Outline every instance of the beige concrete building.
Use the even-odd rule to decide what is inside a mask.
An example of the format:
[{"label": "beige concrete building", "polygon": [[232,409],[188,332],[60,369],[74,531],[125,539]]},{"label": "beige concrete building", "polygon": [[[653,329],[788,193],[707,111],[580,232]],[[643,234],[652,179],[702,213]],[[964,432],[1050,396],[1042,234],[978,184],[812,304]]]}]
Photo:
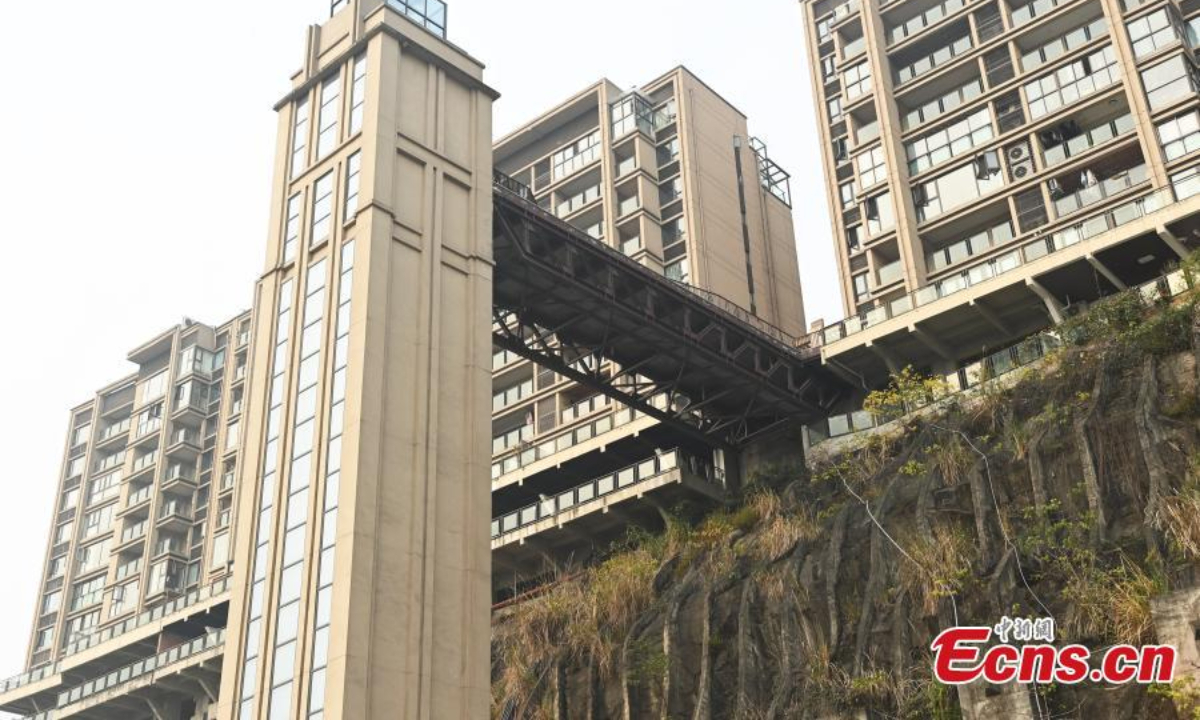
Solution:
[{"label": "beige concrete building", "polygon": [[[631,91],[602,79],[495,143],[495,169],[529,187],[541,208],[669,278],[688,285],[743,316],[797,337],[805,328],[787,174],[771,160],[764,145],[749,135],[746,116],[687,69],[679,66]],[[642,496],[659,505],[716,497],[723,491],[721,455],[586,387],[499,349],[493,357],[492,453],[494,581],[498,597],[508,596],[568,560],[584,560],[648,511]],[[602,360],[600,370],[615,378],[622,370]]]},{"label": "beige concrete building", "polygon": [[55,708],[68,717],[70,708],[86,706],[94,693],[63,692],[73,677],[103,677],[128,665],[131,657],[154,657],[165,649],[199,640],[199,645],[218,645],[224,625],[237,527],[233,520],[248,372],[251,315],[247,312],[215,328],[188,320],[129,352],[128,358],[138,370],[99,391],[93,399],[71,411],[41,590],[36,603],[27,672],[0,684],[1,697],[22,700],[18,709],[33,712]]},{"label": "beige concrete building", "polygon": [[[707,443],[493,349],[493,167],[528,184],[541,207],[768,332],[787,338],[804,330],[787,176],[748,133],[744,115],[682,67],[628,93],[603,80],[492,146],[491,91],[479,62],[445,40],[445,7],[434,1],[338,0],[326,22],[309,30],[303,65],[277,106],[279,126],[266,263],[249,313],[215,329],[188,323],[132,352],[139,371],[73,412],[60,495],[26,673],[0,685],[0,708],[40,719],[482,718],[490,712],[490,602],[569,559],[582,560],[638,521],[656,522],[661,507],[723,499],[725,456]],[[552,517],[524,512],[529,503],[554,505]],[[492,554],[502,570],[493,583]]]},{"label": "beige concrete building", "polygon": [[1196,66],[1200,5],[1194,1],[1082,0],[803,0],[802,9],[846,319],[813,334],[826,362],[867,388],[904,365],[951,375],[1080,309],[1100,296],[1153,279],[1195,247],[1200,218],[1200,73]]}]

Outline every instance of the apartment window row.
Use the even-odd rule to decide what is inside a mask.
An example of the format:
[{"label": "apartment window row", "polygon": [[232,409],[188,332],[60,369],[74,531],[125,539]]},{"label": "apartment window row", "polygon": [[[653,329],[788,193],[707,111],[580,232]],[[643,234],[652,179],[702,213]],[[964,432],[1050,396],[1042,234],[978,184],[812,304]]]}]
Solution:
[{"label": "apartment window row", "polygon": [[1172,6],[1168,5],[1156,11],[1127,23],[1129,34],[1135,57],[1140,59],[1153,53],[1160,49],[1179,42],[1184,37],[1184,30]]},{"label": "apartment window row", "polygon": [[969,203],[1002,187],[1004,182],[1000,169],[998,153],[991,151],[978,157],[972,162],[964,165],[938,178],[914,187],[913,194],[919,220],[926,221]]},{"label": "apartment window row", "polygon": [[839,197],[842,210],[849,210],[855,203],[856,196],[855,189],[855,183],[851,181],[839,185]]},{"label": "apartment window row", "polygon": [[865,190],[885,180],[887,176],[887,166],[882,146],[877,146],[859,155],[855,158],[859,179],[859,191]]},{"label": "apartment window row", "polygon": [[93,634],[100,621],[100,610],[95,610],[75,618],[68,622],[66,629],[65,642],[69,644],[89,636]]},{"label": "apartment window row", "polygon": [[1093,94],[1119,81],[1120,73],[1115,51],[1111,45],[1024,85],[1031,118],[1036,119]]},{"label": "apartment window row", "polygon": [[853,100],[871,91],[872,87],[872,80],[869,62],[863,62],[847,69],[843,76],[844,95],[847,101]]},{"label": "apartment window row", "polygon": [[601,150],[601,131],[596,130],[572,144],[556,152],[551,156],[552,176],[555,181],[568,176],[587,165],[599,159]]},{"label": "apartment window row", "polygon": [[939,96],[904,114],[902,121],[904,129],[908,130],[933,120],[945,114],[950,112],[982,95],[983,91],[982,79],[976,77],[943,95]]},{"label": "apartment window row", "polygon": [[320,551],[317,568],[318,577],[311,657],[311,676],[309,702],[309,717],[321,717],[324,708],[326,668],[328,664],[336,538],[339,501],[342,446],[347,382],[354,243],[350,241],[343,246],[341,253],[341,269],[335,329],[336,336],[331,380],[328,441],[327,446]]},{"label": "apartment window row", "polygon": [[1058,36],[1041,46],[1023,54],[1021,58],[1021,66],[1025,72],[1032,71],[1063,56],[1096,39],[1105,36],[1108,30],[1107,21],[1103,16]]},{"label": "apartment window row", "polygon": [[897,69],[897,82],[901,84],[925,74],[949,62],[954,58],[970,51],[972,47],[972,41],[969,33],[961,36],[930,54]]},{"label": "apartment window row", "polygon": [[102,603],[106,577],[101,575],[73,586],[70,611],[73,612]]},{"label": "apartment window row", "polygon": [[[319,161],[334,151],[340,141],[340,124],[344,99],[342,73],[340,69],[322,81],[318,89],[316,157]],[[291,178],[297,178],[308,166],[308,145],[312,110],[307,96],[296,101],[293,118],[291,153]],[[362,128],[364,113],[366,85],[366,55],[362,54],[351,60],[351,69],[349,130],[351,134],[359,132]]]},{"label": "apartment window row", "polygon": [[114,517],[115,505],[109,505],[84,515],[82,526],[82,538],[86,539],[111,530]]},{"label": "apartment window row", "polygon": [[961,9],[967,5],[967,0],[942,0],[944,1],[891,28],[889,32],[889,43],[896,43],[919,32]]},{"label": "apartment window row", "polygon": [[301,231],[301,221],[303,197],[303,193],[298,192],[288,199],[286,208],[287,216],[284,234],[283,259],[285,264],[295,259],[296,249],[299,243]]},{"label": "apartment window row", "polygon": [[1047,166],[1058,165],[1070,158],[1085,152],[1096,146],[1134,130],[1135,124],[1131,114],[1125,114],[1114,119],[1100,123],[1086,130],[1081,129],[1072,121],[1058,127],[1050,129],[1039,134],[1042,143],[1044,160]]},{"label": "apartment window row", "polygon": [[263,450],[259,505],[255,535],[255,550],[252,562],[252,583],[249,597],[238,714],[239,720],[251,720],[254,716],[254,702],[257,683],[263,610],[271,534],[275,489],[275,480],[280,464],[279,458],[286,376],[289,352],[294,283],[290,278],[282,283],[279,293],[279,308],[276,315],[276,337],[269,394],[269,409],[266,427],[266,442]]},{"label": "apartment window row", "polygon": [[831,123],[835,123],[842,117],[842,105],[840,97],[834,97],[827,101],[827,113]]},{"label": "apartment window row", "polygon": [[356,152],[347,159],[345,199],[343,212],[344,222],[348,222],[354,218],[358,210],[361,175],[361,152]]},{"label": "apartment window row", "polygon": [[560,217],[564,217],[589,204],[597,200],[601,197],[601,186],[598,184],[579,191],[556,204],[556,214]]},{"label": "apartment window row", "polygon": [[139,601],[140,591],[140,579],[134,579],[133,581],[114,587],[111,597],[109,619],[118,617],[128,612],[135,610]]},{"label": "apartment window row", "polygon": [[1036,18],[1047,14],[1060,5],[1071,0],[1033,0],[1021,6],[1014,7],[1011,14],[1013,27],[1017,28],[1030,22]]},{"label": "apartment window row", "polygon": [[958,263],[993,247],[999,246],[1012,240],[1015,236],[1011,222],[1006,219],[998,224],[931,253],[927,257],[927,263],[929,270],[935,272]]},{"label": "apartment window row", "polygon": [[904,144],[909,163],[910,173],[917,174],[948,160],[961,155],[994,138],[991,107],[985,107],[954,123]]},{"label": "apartment window row", "polygon": [[306,278],[304,311],[300,344],[300,361],[292,427],[291,462],[288,475],[287,494],[279,590],[276,601],[274,646],[273,650],[269,718],[286,718],[291,716],[291,700],[297,656],[302,580],[304,573],[314,449],[316,440],[316,412],[319,402],[318,372],[320,367],[327,289],[327,261],[323,259],[309,267]]},{"label": "apartment window row", "polygon": [[661,229],[662,235],[663,258],[664,262],[669,263],[679,258],[687,251],[685,222],[681,217],[664,224]]},{"label": "apartment window row", "polygon": [[1149,68],[1141,73],[1148,101],[1152,110],[1158,110],[1171,105],[1181,99],[1191,96],[1200,91],[1200,77],[1195,66],[1190,59],[1183,55],[1177,55],[1165,61]]},{"label": "apartment window row", "polygon": [[77,574],[86,574],[107,566],[111,544],[111,538],[80,548],[76,551]]},{"label": "apartment window row", "polygon": [[1170,162],[1190,154],[1200,148],[1200,110],[1192,110],[1157,124],[1157,130],[1166,159]]}]

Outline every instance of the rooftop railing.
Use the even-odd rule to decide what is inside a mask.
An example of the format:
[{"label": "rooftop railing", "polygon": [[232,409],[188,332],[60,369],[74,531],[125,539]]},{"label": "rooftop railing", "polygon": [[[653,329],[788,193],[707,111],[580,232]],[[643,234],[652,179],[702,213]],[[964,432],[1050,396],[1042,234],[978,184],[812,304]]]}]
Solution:
[{"label": "rooftop railing", "polygon": [[76,703],[154,672],[160,668],[165,668],[204,652],[224,645],[225,629],[219,629],[148,658],[143,659],[81,685],[59,694],[58,705],[60,709]]},{"label": "rooftop railing", "polygon": [[53,663],[9,678],[0,682],[0,693],[6,693],[39,681],[57,674],[59,670],[59,663]]},{"label": "rooftop railing", "polygon": [[446,3],[439,0],[387,0],[387,5],[420,25],[439,37],[446,39],[447,8]]}]

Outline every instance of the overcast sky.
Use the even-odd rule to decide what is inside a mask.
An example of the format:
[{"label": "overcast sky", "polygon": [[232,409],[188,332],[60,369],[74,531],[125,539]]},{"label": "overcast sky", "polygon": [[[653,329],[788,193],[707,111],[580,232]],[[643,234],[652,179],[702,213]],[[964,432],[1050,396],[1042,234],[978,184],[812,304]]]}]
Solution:
[{"label": "overcast sky", "polygon": [[[0,64],[8,69],[0,102],[0,200],[4,261],[0,316],[9,350],[0,355],[0,376],[8,379],[9,399],[0,418],[3,500],[0,504],[0,544],[6,590],[0,597],[0,678],[20,672],[32,619],[69,409],[133,368],[123,360],[129,350],[187,316],[215,324],[248,307],[264,257],[276,124],[272,108],[300,63],[306,26],[328,15],[329,0],[209,0],[203,3],[60,0],[5,4]],[[749,115],[751,132],[767,141],[772,157],[792,173],[799,255],[808,320],[842,316],[797,1],[745,0],[735,4],[672,0],[608,0],[602,4],[553,0],[449,0],[449,38],[487,65],[486,81],[504,95],[494,109],[498,137],[603,76],[628,89],[682,63]]]}]

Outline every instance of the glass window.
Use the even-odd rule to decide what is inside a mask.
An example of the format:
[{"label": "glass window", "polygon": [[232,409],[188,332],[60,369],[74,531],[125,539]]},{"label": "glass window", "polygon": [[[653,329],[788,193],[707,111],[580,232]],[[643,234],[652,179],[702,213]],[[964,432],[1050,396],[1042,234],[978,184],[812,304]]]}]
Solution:
[{"label": "glass window", "polygon": [[287,201],[287,216],[283,252],[284,263],[289,262],[295,258],[296,250],[300,236],[300,229],[302,205],[302,193],[296,193]]},{"label": "glass window", "polygon": [[683,258],[664,267],[664,273],[667,278],[675,281],[687,283],[689,279],[689,269],[687,259]]},{"label": "glass window", "polygon": [[332,171],[319,178],[314,187],[310,244],[314,247],[328,240],[330,236],[333,201],[334,177]]},{"label": "glass window", "polygon": [[841,116],[841,101],[840,97],[835,97],[827,101],[827,109],[829,118],[831,122],[835,122],[839,120]]},{"label": "glass window", "polygon": [[1129,22],[1127,25],[1135,56],[1141,58],[1151,54],[1159,49],[1177,42],[1182,38],[1182,30],[1179,26],[1173,11],[1168,6]]},{"label": "glass window", "polygon": [[965,103],[981,95],[983,90],[981,78],[975,78],[949,92],[907,112],[902,119],[902,125],[906,130],[931,121],[944,114],[950,112]]},{"label": "glass window", "polygon": [[364,53],[355,58],[352,71],[353,78],[351,92],[350,133],[354,134],[362,130],[365,104],[367,58]]},{"label": "glass window", "polygon": [[847,209],[853,205],[855,201],[855,188],[853,182],[847,182],[839,185],[839,191],[841,206],[843,210]]},{"label": "glass window", "polygon": [[600,131],[596,130],[572,144],[554,153],[551,158],[553,176],[554,180],[562,179],[597,160],[600,155]]},{"label": "glass window", "polygon": [[348,222],[354,218],[357,212],[360,186],[361,152],[356,152],[348,158],[346,172],[346,194],[344,212],[344,222]]},{"label": "glass window", "polygon": [[297,101],[294,112],[294,120],[292,146],[291,177],[295,178],[307,168],[307,152],[309,109],[307,97]]},{"label": "glass window", "polygon": [[1111,45],[1086,57],[1064,66],[1049,74],[1025,84],[1024,88],[1030,111],[1031,118],[1038,118],[1055,111],[1059,108],[1073,103],[1111,85],[1120,79],[1120,71],[1114,51]]},{"label": "glass window", "polygon": [[890,192],[886,192],[878,196],[868,198],[865,204],[866,227],[869,236],[873,237],[891,230],[894,226],[894,207]]},{"label": "glass window", "polygon": [[1157,127],[1159,138],[1168,161],[1172,161],[1189,154],[1200,148],[1200,110],[1193,110],[1160,123]]},{"label": "glass window", "polygon": [[319,118],[319,131],[317,149],[317,159],[327,156],[338,145],[338,128],[341,109],[341,76],[339,71],[323,82],[321,89],[321,102]]},{"label": "glass window", "polygon": [[1190,96],[1196,93],[1200,85],[1197,81],[1195,67],[1184,56],[1178,55],[1143,71],[1142,78],[1151,109],[1157,110],[1165,107],[1184,97]]},{"label": "glass window", "polygon": [[1102,17],[1091,21],[1072,30],[1058,35],[1047,43],[1023,54],[1021,61],[1022,68],[1026,71],[1031,71],[1066,54],[1087,43],[1104,35],[1107,30],[1107,20]]},{"label": "glass window", "polygon": [[62,591],[55,591],[44,596],[41,608],[42,614],[48,614],[56,611],[61,607]]},{"label": "glass window", "polygon": [[143,404],[153,401],[164,396],[167,390],[168,373],[164,371],[143,381],[141,388],[141,394],[140,403]]},{"label": "glass window", "polygon": [[853,286],[856,300],[861,301],[870,295],[867,273],[853,275]]},{"label": "glass window", "polygon": [[905,144],[905,149],[909,164],[910,173],[917,174],[941,163],[970,151],[976,146],[986,142],[994,137],[991,109],[990,105],[954,123]]},{"label": "glass window", "polygon": [[887,173],[886,162],[882,146],[878,146],[857,156],[856,161],[859,177],[859,191],[865,190],[885,180]]},{"label": "glass window", "polygon": [[996,151],[991,151],[979,157],[973,162],[962,166],[932,181],[918,185],[914,195],[919,220],[928,220],[959,207],[996,190],[1004,185],[1003,176],[999,169],[999,159]]},{"label": "glass window", "polygon": [[843,84],[847,101],[855,99],[871,91],[872,87],[872,81],[869,63],[863,62],[848,68],[845,72],[843,78]]}]

